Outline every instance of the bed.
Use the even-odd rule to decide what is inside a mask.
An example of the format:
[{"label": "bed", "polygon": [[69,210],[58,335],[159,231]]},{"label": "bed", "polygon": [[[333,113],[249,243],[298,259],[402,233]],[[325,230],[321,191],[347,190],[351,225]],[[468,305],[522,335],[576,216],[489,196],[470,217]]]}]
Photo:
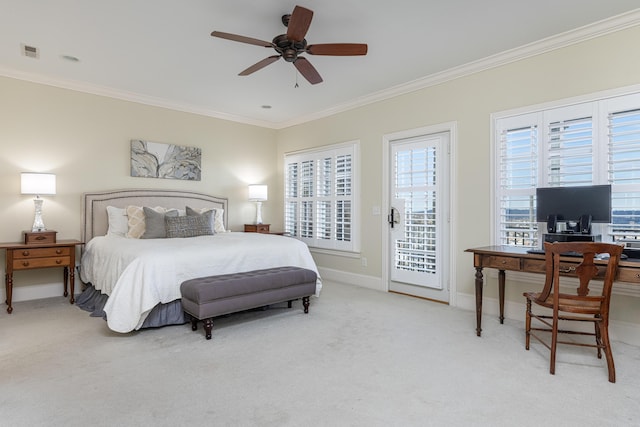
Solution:
[{"label": "bed", "polygon": [[[180,303],[180,284],[187,279],[283,266],[296,266],[319,272],[306,245],[296,239],[271,234],[228,232],[228,199],[194,192],[166,190],[116,190],[83,194],[83,239],[86,243],[81,256],[80,277],[86,288],[77,299],[77,304],[94,315],[104,317],[110,330],[123,333],[144,328],[186,323],[191,319],[186,318]],[[151,208],[168,217],[170,212],[179,219],[167,219],[163,224],[184,223],[188,208],[190,216],[205,216],[210,211],[211,232],[190,237],[176,237],[142,236],[153,234],[157,214],[150,212]],[[141,235],[130,235],[139,224],[131,224],[142,208],[146,207],[143,217],[148,218]],[[319,274],[315,290],[318,297],[322,285]],[[126,227],[122,222],[121,213],[126,212]],[[196,218],[201,226],[205,219]]]}]

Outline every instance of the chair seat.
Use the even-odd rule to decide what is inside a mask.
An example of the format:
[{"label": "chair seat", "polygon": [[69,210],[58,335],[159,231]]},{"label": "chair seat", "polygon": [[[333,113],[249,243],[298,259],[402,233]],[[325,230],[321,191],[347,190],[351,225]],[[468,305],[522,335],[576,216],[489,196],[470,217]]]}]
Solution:
[{"label": "chair seat", "polygon": [[[559,298],[559,311],[596,315],[601,312],[601,307],[602,299],[600,296],[596,297],[582,297],[585,299],[576,299],[576,295],[568,295],[560,293]],[[545,300],[540,299],[542,293],[536,292],[525,292],[523,295],[528,299],[542,306],[552,309],[554,301],[553,302],[554,295],[550,294]]]}]

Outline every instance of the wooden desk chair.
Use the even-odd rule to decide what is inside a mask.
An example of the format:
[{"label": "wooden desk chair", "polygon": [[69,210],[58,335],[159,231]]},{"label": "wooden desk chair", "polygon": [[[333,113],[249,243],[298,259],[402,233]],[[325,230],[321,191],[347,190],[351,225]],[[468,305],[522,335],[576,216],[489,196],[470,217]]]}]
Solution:
[{"label": "wooden desk chair", "polygon": [[[546,269],[546,280],[542,292],[525,292],[527,306],[526,311],[526,350],[530,348],[530,337],[534,337],[550,350],[550,373],[555,374],[556,348],[558,343],[590,347],[596,347],[598,359],[602,357],[601,351],[605,352],[610,382],[615,383],[615,369],[608,331],[610,296],[613,283],[623,247],[615,244],[595,242],[561,242],[545,243]],[[595,326],[595,333],[559,329],[559,320],[585,322],[593,322]],[[595,336],[595,345],[571,341],[558,341],[558,333]],[[567,292],[559,287],[561,276],[566,283],[565,274],[579,278],[579,287],[572,292]],[[595,277],[604,278],[601,295],[589,295],[589,281]],[[579,265],[561,260],[561,255],[568,252],[582,253],[582,261]],[[552,310],[552,315],[532,312],[532,303]],[[536,333],[540,331],[551,332],[551,342],[544,340]],[[594,264],[595,254],[609,254],[609,258]],[[533,317],[543,324],[534,328],[530,326]]]}]

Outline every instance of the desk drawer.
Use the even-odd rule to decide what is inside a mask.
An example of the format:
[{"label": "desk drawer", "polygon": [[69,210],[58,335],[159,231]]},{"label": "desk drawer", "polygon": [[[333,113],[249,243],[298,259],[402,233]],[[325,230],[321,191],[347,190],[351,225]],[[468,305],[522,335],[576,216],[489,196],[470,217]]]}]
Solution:
[{"label": "desk drawer", "polygon": [[523,259],[523,270],[527,272],[538,273],[546,273],[546,264],[545,260],[535,259]]},{"label": "desk drawer", "polygon": [[68,257],[71,253],[71,247],[50,247],[52,248],[23,249],[18,249],[13,251],[13,259],[29,259],[45,257],[55,257],[66,256]]},{"label": "desk drawer", "polygon": [[630,283],[640,283],[640,269],[636,268],[629,268],[619,267],[617,276],[615,280]]},{"label": "desk drawer", "polygon": [[18,270],[48,267],[62,267],[70,265],[70,256],[59,256],[61,257],[38,258],[34,258],[15,260],[13,262],[13,269]]},{"label": "desk drawer", "polygon": [[[534,273],[546,274],[546,264],[544,260],[525,259],[523,262],[523,271]],[[576,269],[579,265],[579,262],[561,261],[559,269],[561,275],[565,276],[576,277]],[[606,272],[606,267],[599,265],[597,265],[598,271],[596,278],[603,279]],[[640,282],[640,278],[637,278],[638,282]]]},{"label": "desk drawer", "polygon": [[496,268],[502,270],[520,270],[520,260],[519,258],[499,256],[485,256],[483,259],[483,267],[487,267]]}]

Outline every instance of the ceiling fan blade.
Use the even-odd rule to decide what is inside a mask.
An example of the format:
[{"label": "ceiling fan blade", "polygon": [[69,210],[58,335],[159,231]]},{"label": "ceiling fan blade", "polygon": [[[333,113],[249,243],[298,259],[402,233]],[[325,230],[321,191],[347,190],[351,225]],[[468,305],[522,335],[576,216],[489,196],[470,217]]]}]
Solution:
[{"label": "ceiling fan blade", "polygon": [[295,6],[294,10],[289,20],[287,34],[287,38],[292,41],[299,42],[303,40],[310,26],[314,12],[301,6]]},{"label": "ceiling fan blade", "polygon": [[246,76],[251,74],[257,71],[278,60],[281,56],[279,55],[274,55],[276,56],[271,56],[264,59],[249,67],[238,74],[240,76]]},{"label": "ceiling fan blade", "polygon": [[316,44],[307,46],[306,51],[307,53],[315,55],[349,56],[362,55],[366,55],[368,50],[367,44],[347,43],[336,43],[332,44]]},{"label": "ceiling fan blade", "polygon": [[313,66],[306,58],[302,57],[298,57],[294,63],[294,65],[297,69],[302,75],[307,80],[313,85],[316,84],[321,83],[323,80],[317,71]]},{"label": "ceiling fan blade", "polygon": [[272,47],[272,43],[270,42],[257,39],[249,37],[228,33],[217,31],[212,31],[211,36],[249,44],[251,44],[266,47]]}]

